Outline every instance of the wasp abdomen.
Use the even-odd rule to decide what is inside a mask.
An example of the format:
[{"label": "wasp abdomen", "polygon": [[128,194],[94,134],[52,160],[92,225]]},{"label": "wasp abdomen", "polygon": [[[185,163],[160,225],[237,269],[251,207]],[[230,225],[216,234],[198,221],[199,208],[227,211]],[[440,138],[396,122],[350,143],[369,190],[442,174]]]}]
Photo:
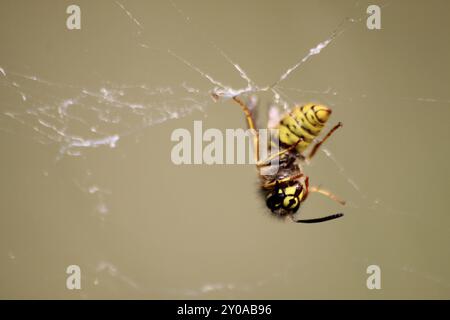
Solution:
[{"label": "wasp abdomen", "polygon": [[291,146],[297,143],[296,149],[300,153],[306,149],[310,144],[320,133],[331,113],[332,110],[322,105],[314,104],[310,103],[302,106],[296,106],[291,112],[286,114],[282,119],[278,127],[279,131],[279,139],[282,145]]}]

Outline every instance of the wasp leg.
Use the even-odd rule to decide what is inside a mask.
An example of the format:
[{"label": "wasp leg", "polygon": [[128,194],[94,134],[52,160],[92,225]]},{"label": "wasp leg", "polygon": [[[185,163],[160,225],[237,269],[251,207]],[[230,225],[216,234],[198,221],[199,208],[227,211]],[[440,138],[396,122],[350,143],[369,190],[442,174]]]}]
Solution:
[{"label": "wasp leg", "polygon": [[253,140],[255,153],[255,159],[257,164],[259,161],[259,135],[254,124],[254,122],[252,114],[249,108],[245,103],[235,96],[234,98],[233,96],[233,100],[240,105],[245,115],[248,125],[249,129],[253,132],[254,136]]},{"label": "wasp leg", "polygon": [[320,147],[339,127],[342,127],[342,123],[340,122],[332,128],[323,138],[314,145],[310,153],[307,158],[307,159],[311,159],[316,153]]},{"label": "wasp leg", "polygon": [[345,205],[346,202],[345,201],[340,199],[335,195],[329,191],[321,189],[317,187],[309,187],[308,190],[310,192],[316,192],[326,196],[342,205]]},{"label": "wasp leg", "polygon": [[277,183],[281,184],[284,183],[297,180],[302,177],[305,176],[301,173],[294,175],[281,179],[276,180],[271,182],[264,183],[262,187],[266,189],[270,189],[274,187]]}]

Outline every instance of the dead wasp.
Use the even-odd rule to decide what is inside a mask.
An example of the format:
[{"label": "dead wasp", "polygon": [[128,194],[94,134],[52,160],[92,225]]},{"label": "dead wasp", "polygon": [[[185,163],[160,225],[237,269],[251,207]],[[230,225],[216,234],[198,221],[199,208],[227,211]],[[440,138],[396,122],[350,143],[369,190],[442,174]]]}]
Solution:
[{"label": "dead wasp", "polygon": [[[336,125],[321,139],[316,141],[332,113],[331,109],[323,105],[310,103],[302,105],[296,105],[289,111],[283,115],[274,127],[277,133],[274,142],[279,144],[279,151],[264,160],[259,160],[259,135],[256,129],[251,109],[236,95],[232,99],[241,106],[246,118],[249,129],[254,133],[253,138],[254,140],[256,163],[261,181],[261,187],[265,195],[266,204],[273,214],[279,217],[290,217],[294,222],[305,223],[318,223],[342,217],[342,212],[318,218],[295,220],[294,215],[311,192],[316,192],[326,196],[342,205],[346,203],[328,191],[317,187],[309,187],[309,177],[304,174],[300,165],[300,161],[311,160],[321,146],[336,130],[342,126],[340,122]],[[269,165],[276,156],[278,160],[278,168],[275,174],[262,174],[262,168]],[[308,156],[303,156],[304,151],[314,142]]]}]

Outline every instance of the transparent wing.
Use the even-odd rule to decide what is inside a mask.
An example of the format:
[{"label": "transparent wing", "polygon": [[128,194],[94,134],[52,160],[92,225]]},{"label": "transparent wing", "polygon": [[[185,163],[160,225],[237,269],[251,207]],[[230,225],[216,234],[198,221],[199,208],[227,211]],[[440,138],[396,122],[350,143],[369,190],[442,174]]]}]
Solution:
[{"label": "transparent wing", "polygon": [[276,127],[280,121],[282,116],[282,112],[281,112],[279,107],[275,104],[271,104],[268,108],[268,115],[267,128],[272,129]]}]

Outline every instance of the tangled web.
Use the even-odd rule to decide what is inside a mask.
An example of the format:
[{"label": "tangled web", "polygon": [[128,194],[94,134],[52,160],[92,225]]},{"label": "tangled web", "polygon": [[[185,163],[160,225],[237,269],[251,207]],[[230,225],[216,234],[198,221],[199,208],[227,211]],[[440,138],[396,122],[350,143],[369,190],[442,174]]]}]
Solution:
[{"label": "tangled web", "polygon": [[[12,121],[19,124],[30,131],[24,133],[39,143],[46,145],[58,145],[58,160],[65,156],[81,156],[84,149],[105,146],[114,148],[122,137],[132,134],[147,127],[185,116],[196,110],[203,111],[210,101],[197,89],[191,87],[184,82],[177,86],[149,88],[146,84],[130,85],[117,84],[109,82],[102,83],[98,88],[91,88],[51,82],[33,75],[28,75],[10,72],[0,67],[2,83],[4,94],[16,94],[21,101],[13,106],[6,106],[2,120],[2,130],[13,133],[13,126],[7,123]],[[61,98],[60,92],[66,93],[67,98]],[[139,97],[135,101],[132,97]],[[52,96],[55,91],[59,93]]]}]

